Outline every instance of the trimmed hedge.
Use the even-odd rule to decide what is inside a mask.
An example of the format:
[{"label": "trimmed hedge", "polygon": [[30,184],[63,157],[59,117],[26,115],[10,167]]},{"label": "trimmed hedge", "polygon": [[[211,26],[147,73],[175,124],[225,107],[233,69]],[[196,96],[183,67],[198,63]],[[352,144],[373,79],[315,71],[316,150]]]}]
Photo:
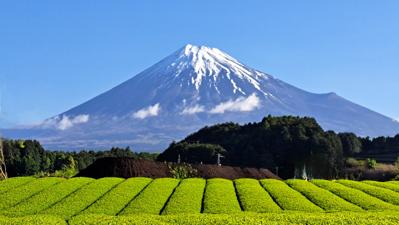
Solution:
[{"label": "trimmed hedge", "polygon": [[349,180],[338,180],[337,182],[349,187],[357,189],[362,191],[372,196],[376,197],[385,201],[392,204],[399,205],[399,193],[396,192],[385,188],[375,186],[361,182]]},{"label": "trimmed hedge", "polygon": [[398,210],[397,206],[390,204],[356,189],[348,187],[342,184],[332,181],[325,180],[321,180],[315,179],[317,180],[312,180],[312,183],[335,194],[344,199],[365,209],[370,210]]},{"label": "trimmed hedge", "polygon": [[138,177],[136,178],[132,178],[128,179],[117,186],[101,198],[84,211],[81,213],[88,214],[99,214],[112,215],[116,215],[129,204],[130,201],[140,193],[152,180],[151,178],[144,178]]},{"label": "trimmed hedge", "polygon": [[17,205],[1,213],[10,216],[21,216],[35,214],[49,207],[58,202],[67,196],[81,187],[95,180],[91,178],[73,178],[52,186]]},{"label": "trimmed hedge", "polygon": [[240,179],[236,179],[234,182],[239,200],[241,204],[244,211],[256,212],[260,213],[267,212],[280,212],[281,208],[275,203],[269,194],[265,190],[261,185],[259,181],[255,179],[242,178]]},{"label": "trimmed hedge", "polygon": [[351,203],[350,203],[327,190],[318,187],[312,183],[308,181],[304,180],[287,180],[286,183],[292,188],[298,191],[308,198],[311,201],[322,208],[327,211],[362,211],[362,208]]},{"label": "trimmed hedge", "polygon": [[56,225],[67,225],[67,222],[63,219],[59,217],[54,216],[40,215],[34,215],[30,216],[12,218],[8,217],[0,216],[0,224],[5,225]]},{"label": "trimmed hedge", "polygon": [[181,181],[179,185],[175,190],[175,191],[167,203],[162,213],[163,214],[191,213],[201,213],[203,195],[206,183],[206,180],[199,178],[188,178],[190,179],[185,179]]},{"label": "trimmed hedge", "polygon": [[72,218],[69,222],[70,225],[97,225],[120,224],[126,224],[135,225],[148,224],[191,225],[195,224],[208,225],[251,225],[255,224],[262,225],[356,225],[397,224],[399,220],[399,212],[376,212],[372,213],[366,212],[359,213],[351,212],[329,213],[315,213],[297,212],[275,213],[266,213],[258,214],[254,213],[224,214],[184,214],[157,216],[149,215],[115,216],[94,215],[80,216]]},{"label": "trimmed hedge", "polygon": [[219,178],[211,178],[213,179],[208,179],[205,191],[204,198],[203,213],[234,213],[241,212],[241,208],[236,195],[235,188],[232,181],[230,180]]},{"label": "trimmed hedge", "polygon": [[33,177],[12,177],[14,178],[9,178],[5,180],[1,181],[0,182],[0,193],[7,192],[5,191],[11,190],[34,180],[36,179]]},{"label": "trimmed hedge", "polygon": [[284,182],[279,180],[271,179],[265,179],[260,181],[262,185],[269,193],[279,205],[282,209],[287,210],[303,211],[314,212],[321,212],[324,210],[319,207],[307,199],[307,198],[297,191],[291,188]]},{"label": "trimmed hedge", "polygon": [[395,184],[396,183],[386,182],[374,181],[368,180],[364,180],[366,181],[361,181],[364,183],[375,186],[383,188],[389,189],[393,191],[399,192],[399,185]]},{"label": "trimmed hedge", "polygon": [[63,181],[66,179],[60,178],[50,177],[52,178],[42,178],[36,179],[24,185],[20,186],[8,191],[5,193],[1,194],[0,209],[4,210],[10,207],[12,207],[35,194],[40,192],[51,186]]},{"label": "trimmed hedge", "polygon": [[160,178],[152,181],[134,200],[130,202],[128,206],[121,211],[120,215],[141,214],[139,213],[150,214],[154,214],[158,215],[161,211],[174,190],[179,183],[179,179],[167,178]]},{"label": "trimmed hedge", "polygon": [[118,184],[125,180],[121,178],[102,178],[93,182],[74,193],[51,207],[39,213],[48,214],[62,217],[68,219],[73,216],[77,214],[92,204],[96,201],[102,196]]}]

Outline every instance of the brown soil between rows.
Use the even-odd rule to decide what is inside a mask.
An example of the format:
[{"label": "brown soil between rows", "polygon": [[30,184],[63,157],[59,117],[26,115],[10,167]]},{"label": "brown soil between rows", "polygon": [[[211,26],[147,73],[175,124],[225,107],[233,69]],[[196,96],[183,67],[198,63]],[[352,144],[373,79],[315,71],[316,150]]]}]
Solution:
[{"label": "brown soil between rows", "polygon": [[[108,177],[121,177],[125,178],[136,177],[148,177],[153,178],[172,177],[168,164],[168,163],[146,160],[139,160],[131,158],[110,158],[102,158],[98,159],[92,164],[85,169],[79,172],[78,176],[97,178]],[[246,167],[242,168],[241,167],[223,166],[204,164],[199,164],[197,165],[191,165],[193,169],[197,170],[197,176],[204,178],[224,178],[228,179],[249,178],[261,179],[270,178],[281,179],[267,169],[250,168]]]}]

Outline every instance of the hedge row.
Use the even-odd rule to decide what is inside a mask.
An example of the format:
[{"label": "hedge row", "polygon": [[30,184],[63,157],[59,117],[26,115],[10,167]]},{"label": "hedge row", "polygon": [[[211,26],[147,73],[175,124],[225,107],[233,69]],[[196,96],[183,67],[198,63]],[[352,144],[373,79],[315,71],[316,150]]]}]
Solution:
[{"label": "hedge row", "polygon": [[152,180],[151,178],[143,178],[132,178],[128,179],[117,186],[97,201],[84,211],[81,213],[88,214],[99,214],[112,215],[116,215],[129,204],[129,202],[143,190]]},{"label": "hedge row", "polygon": [[189,213],[201,213],[203,195],[206,183],[206,180],[199,178],[191,178],[182,180],[169,200],[166,205],[166,206],[162,212],[162,214],[166,214]]},{"label": "hedge row", "polygon": [[1,181],[0,182],[0,193],[7,192],[5,191],[11,190],[17,187],[25,184],[34,180],[36,179],[32,177],[15,177],[13,178],[9,178],[5,180]]},{"label": "hedge row", "polygon": [[60,182],[65,181],[65,179],[52,177],[50,178],[44,178],[36,179],[24,185],[20,186],[8,191],[8,192],[2,194],[0,204],[0,209],[6,209],[15,205],[22,201],[43,190],[47,188]]},{"label": "hedge row", "polygon": [[311,212],[322,212],[323,210],[310,201],[299,192],[291,188],[285,183],[283,181],[271,179],[265,179],[260,181],[262,185],[269,193],[280,206],[282,208],[285,210],[308,211]]},{"label": "hedge row", "polygon": [[370,210],[396,210],[399,208],[394,205],[390,204],[379,199],[369,195],[359,190],[345,186],[345,185],[332,181],[324,180],[320,180],[312,180],[313,183],[320,187],[332,192],[342,198],[365,209]]},{"label": "hedge row", "polygon": [[362,182],[375,186],[384,188],[389,189],[393,191],[399,192],[399,185],[398,185],[394,183],[388,182],[383,182],[377,181],[365,180],[367,181],[362,181]]},{"label": "hedge row", "polygon": [[259,214],[251,213],[229,214],[183,214],[159,216],[147,215],[119,216],[90,215],[84,216],[78,216],[69,221],[69,225],[97,225],[120,224],[127,224],[134,225],[149,224],[190,225],[194,224],[209,225],[251,225],[255,224],[260,225],[342,225],[356,225],[395,224],[399,221],[399,212],[379,212],[371,213],[365,212],[359,213],[351,212],[329,213],[307,213],[303,212],[271,213],[265,213]]},{"label": "hedge row", "polygon": [[121,178],[102,178],[93,182],[74,193],[51,207],[39,213],[48,214],[62,217],[67,219],[77,214],[89,206],[97,200],[111,189],[125,180]]},{"label": "hedge row", "polygon": [[244,211],[256,212],[260,213],[265,212],[278,212],[282,210],[273,200],[269,194],[265,190],[261,185],[259,181],[255,179],[242,178],[234,181],[238,197]]},{"label": "hedge row", "polygon": [[358,189],[372,196],[376,197],[392,204],[399,205],[399,193],[396,192],[388,189],[375,186],[360,182],[356,181],[348,180],[338,180],[337,182],[349,187],[353,188]]},{"label": "hedge row", "polygon": [[327,211],[363,211],[360,207],[348,202],[345,200],[324,189],[318,187],[312,183],[305,180],[287,180],[286,183],[291,187],[296,190],[300,192],[305,196],[311,201],[322,208]]},{"label": "hedge row", "polygon": [[13,218],[2,216],[0,216],[0,224],[3,225],[54,225],[67,225],[67,222],[63,219],[59,217],[54,216],[40,215],[30,215],[32,216],[17,217]]},{"label": "hedge row", "polygon": [[130,202],[130,204],[119,214],[121,215],[138,214],[142,213],[149,214],[160,214],[161,211],[174,190],[179,183],[179,180],[171,178],[160,178],[152,181],[134,200]]},{"label": "hedge row", "polygon": [[219,178],[215,178],[211,179],[208,179],[205,191],[204,198],[203,213],[234,213],[241,212],[241,208],[236,195],[235,188],[232,181],[230,180]]},{"label": "hedge row", "polygon": [[26,200],[15,206],[3,212],[3,214],[10,216],[21,216],[35,214],[53,205],[80,188],[85,185],[95,180],[91,178],[73,178],[57,184],[56,184]]}]

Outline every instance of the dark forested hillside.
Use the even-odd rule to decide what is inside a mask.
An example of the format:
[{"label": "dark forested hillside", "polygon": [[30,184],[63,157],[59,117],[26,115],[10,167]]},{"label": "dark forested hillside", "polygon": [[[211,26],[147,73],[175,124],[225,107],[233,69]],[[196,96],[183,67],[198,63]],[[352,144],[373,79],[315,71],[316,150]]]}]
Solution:
[{"label": "dark forested hillside", "polygon": [[234,123],[225,123],[203,128],[187,137],[180,142],[171,144],[165,151],[158,156],[158,160],[169,161],[176,161],[179,155],[184,162],[194,163],[205,162],[216,162],[217,153],[223,154],[222,163],[227,165],[261,167],[280,173],[278,175],[284,178],[288,178],[296,176],[306,176],[332,178],[339,176],[344,166],[344,158],[356,156],[363,151],[372,151],[377,145],[379,149],[389,148],[387,142],[398,148],[399,143],[390,139],[399,139],[399,135],[394,138],[379,138],[372,140],[368,138],[360,138],[351,133],[343,133],[337,134],[332,131],[324,131],[313,118],[288,116],[280,117],[267,116],[260,123],[252,123],[241,125]]},{"label": "dark forested hillside", "polygon": [[342,166],[343,158],[343,148],[339,136],[333,132],[325,132],[313,118],[305,118],[287,116],[281,117],[274,117],[268,116],[258,123],[250,123],[242,126],[238,124],[230,123],[220,124],[213,126],[204,128],[195,133],[190,135],[179,143],[172,143],[168,149],[157,158],[160,160],[175,160],[178,154],[184,155],[184,159],[190,162],[198,161],[197,156],[201,151],[191,151],[188,157],[181,148],[184,143],[189,146],[191,144],[200,143],[213,144],[213,148],[216,149],[215,145],[225,151],[223,161],[224,164],[243,166],[250,166],[268,168],[273,170],[279,168],[279,175],[283,177],[291,177],[295,175],[302,175],[303,171],[314,176],[335,177]]}]

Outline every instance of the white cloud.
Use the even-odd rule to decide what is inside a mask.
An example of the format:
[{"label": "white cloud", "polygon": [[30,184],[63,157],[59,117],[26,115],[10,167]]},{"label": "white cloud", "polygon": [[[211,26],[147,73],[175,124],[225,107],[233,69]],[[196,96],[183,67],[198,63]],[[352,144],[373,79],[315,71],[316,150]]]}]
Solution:
[{"label": "white cloud", "polygon": [[210,110],[209,112],[215,114],[219,114],[224,113],[228,111],[232,111],[245,112],[251,111],[259,107],[260,105],[260,100],[256,95],[254,92],[253,94],[252,94],[246,98],[242,97],[240,97],[235,100],[231,100],[224,102],[221,103]]},{"label": "white cloud", "polygon": [[180,113],[183,115],[190,115],[202,112],[206,111],[205,110],[204,106],[198,105],[196,105],[192,107],[188,107],[184,108],[182,112]]},{"label": "white cloud", "polygon": [[143,108],[138,111],[134,113],[133,114],[133,118],[142,119],[149,117],[157,116],[159,113],[161,108],[159,103],[157,103],[157,104]]},{"label": "white cloud", "polygon": [[76,125],[86,123],[89,121],[90,117],[88,114],[82,114],[74,117],[72,116],[62,115],[61,119],[59,116],[51,118],[45,121],[40,125],[45,128],[51,128],[49,127],[55,128],[59,130],[65,130],[70,128]]}]

